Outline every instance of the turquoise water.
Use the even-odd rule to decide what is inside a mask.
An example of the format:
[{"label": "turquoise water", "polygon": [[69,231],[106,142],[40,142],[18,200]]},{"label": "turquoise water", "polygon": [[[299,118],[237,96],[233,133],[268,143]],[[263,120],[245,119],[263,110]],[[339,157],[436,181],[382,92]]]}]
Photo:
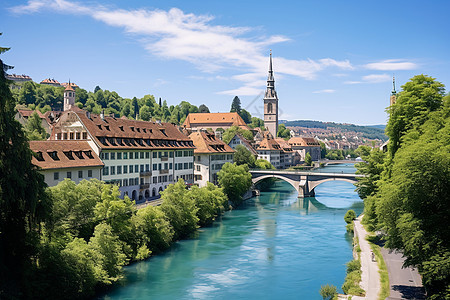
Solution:
[{"label": "turquoise water", "polygon": [[[336,181],[324,183],[316,187],[316,198],[298,199],[295,191],[289,184],[278,180],[269,190],[262,192],[260,196],[248,200],[242,208],[227,213],[211,227],[201,229],[196,238],[178,242],[167,252],[142,262],[125,267],[126,281],[123,286],[115,288],[98,299],[322,299],[318,292],[322,284],[332,284],[340,288],[345,278],[345,263],[352,259],[351,238],[346,232],[343,217],[347,210],[353,208],[358,214],[363,210],[362,202],[354,191],[354,186],[348,183]],[[334,167],[334,171],[352,170],[352,165],[342,165],[340,170]]]}]

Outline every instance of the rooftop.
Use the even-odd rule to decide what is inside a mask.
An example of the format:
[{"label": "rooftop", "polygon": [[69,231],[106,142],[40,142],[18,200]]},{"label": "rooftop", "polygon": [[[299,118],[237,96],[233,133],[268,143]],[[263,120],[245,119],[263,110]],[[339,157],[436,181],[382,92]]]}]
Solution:
[{"label": "rooftop", "polygon": [[247,125],[244,121],[239,115],[238,113],[234,112],[228,113],[190,113],[187,117],[183,124],[187,128],[194,128],[200,126],[209,126],[207,125],[221,126],[221,124],[225,127],[238,126],[242,128],[249,129]]},{"label": "rooftop", "polygon": [[232,148],[221,140],[216,138],[215,134],[207,132],[200,131],[198,132],[191,133],[189,137],[193,142],[196,148],[194,151],[194,154],[198,154],[209,153],[213,154],[216,153],[231,153],[236,152]]}]

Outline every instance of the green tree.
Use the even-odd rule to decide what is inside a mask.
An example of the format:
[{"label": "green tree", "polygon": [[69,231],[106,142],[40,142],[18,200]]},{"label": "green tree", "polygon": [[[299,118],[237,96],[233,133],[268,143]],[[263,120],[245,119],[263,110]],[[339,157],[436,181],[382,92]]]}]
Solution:
[{"label": "green tree", "polygon": [[307,166],[311,166],[312,164],[312,158],[309,152],[307,152],[305,156],[305,157],[304,161]]},{"label": "green tree", "polygon": [[239,115],[241,112],[241,102],[238,96],[235,96],[233,99],[231,107],[230,112],[237,112]]},{"label": "green tree", "polygon": [[338,295],[336,286],[327,284],[326,285],[322,285],[319,291],[320,294],[324,300],[328,300],[335,299],[336,296]]},{"label": "green tree", "polygon": [[226,143],[228,144],[235,135],[237,133],[241,134],[244,138],[250,141],[253,140],[253,135],[251,131],[243,129],[237,126],[233,126],[225,130],[225,131],[222,136],[222,140]]},{"label": "green tree", "polygon": [[239,114],[245,123],[247,124],[251,123],[251,119],[252,119],[251,115],[247,110],[243,109],[242,108]]},{"label": "green tree", "polygon": [[241,204],[243,200],[242,195],[252,186],[251,174],[248,172],[249,170],[247,165],[241,165],[239,166],[235,163],[225,163],[220,171],[217,173],[220,186],[224,189],[225,194],[227,195],[229,200],[233,203],[233,206],[237,206]]},{"label": "green tree", "polygon": [[194,185],[189,192],[188,197],[190,197],[195,201],[195,205],[198,209],[197,214],[200,226],[204,226],[212,223],[218,215],[222,213],[227,205],[228,200],[222,189],[209,182],[208,181],[207,186],[200,188]]},{"label": "green tree", "polygon": [[193,199],[188,197],[184,179],[180,179],[177,183],[171,184],[160,194],[163,201],[161,205],[161,209],[169,219],[170,223],[174,229],[174,240],[188,236],[198,228],[197,208]]},{"label": "green tree", "polygon": [[201,104],[198,109],[200,113],[210,113],[210,111],[208,107],[204,104]]},{"label": "green tree", "polygon": [[251,128],[255,128],[260,127],[258,128],[264,129],[264,121],[261,119],[256,117],[252,117],[251,120],[250,128],[251,126]]},{"label": "green tree", "polygon": [[150,108],[147,106],[145,105],[141,107],[139,111],[139,115],[140,119],[141,119],[145,121],[150,121],[151,119],[151,115]]},{"label": "green tree", "polygon": [[137,236],[143,239],[147,246],[152,252],[157,253],[167,249],[171,244],[174,235],[174,231],[167,217],[159,207],[148,206],[137,211],[137,214],[133,218],[137,232]]},{"label": "green tree", "polygon": [[425,75],[416,75],[408,82],[402,86],[402,91],[398,94],[396,103],[388,109],[389,119],[386,129],[386,133],[390,139],[388,145],[391,159],[402,144],[402,138],[408,130],[417,129],[428,119],[429,113],[437,110],[442,107],[442,102],[445,92],[444,85],[433,78]]},{"label": "green tree", "polygon": [[345,222],[348,224],[352,223],[356,218],[356,214],[354,210],[348,210],[345,215],[344,218]]},{"label": "green tree", "polygon": [[[37,172],[36,168],[31,163],[32,154],[20,123],[14,119],[15,113],[14,108],[16,104],[11,94],[5,75],[6,69],[10,68],[0,60],[0,186],[0,296],[7,298],[17,298],[29,288],[29,282],[26,278],[33,264],[31,257],[35,254],[36,246],[36,239],[40,222],[48,220],[51,201],[45,192],[45,185],[43,176]],[[10,49],[0,47],[0,54]]]},{"label": "green tree", "polygon": [[49,135],[42,126],[42,121],[37,112],[34,112],[28,119],[28,120],[25,126],[25,131],[26,135],[29,140],[45,140],[47,139]]},{"label": "green tree", "polygon": [[255,168],[258,169],[275,169],[275,168],[269,161],[262,159],[257,159],[255,162]]},{"label": "green tree", "polygon": [[277,126],[279,127],[278,128],[277,137],[280,137],[286,139],[290,138],[290,130],[287,128],[286,128],[285,124],[281,124]]},{"label": "green tree", "polygon": [[247,164],[249,168],[253,168],[255,165],[255,158],[254,156],[245,146],[241,145],[237,145],[236,149],[235,150],[234,157],[233,159],[236,164],[239,165]]},{"label": "green tree", "polygon": [[320,144],[321,153],[321,157],[322,159],[325,158],[325,157],[327,153],[327,151],[325,143],[321,142],[319,142]]}]

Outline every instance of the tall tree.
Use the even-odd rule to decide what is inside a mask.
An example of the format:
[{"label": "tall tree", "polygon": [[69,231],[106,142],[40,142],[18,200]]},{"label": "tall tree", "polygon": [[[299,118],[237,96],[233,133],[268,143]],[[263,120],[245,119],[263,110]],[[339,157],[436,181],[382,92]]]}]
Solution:
[{"label": "tall tree", "polygon": [[255,164],[255,158],[254,156],[245,146],[241,145],[237,145],[235,150],[236,150],[235,154],[234,155],[234,161],[237,165],[241,165],[245,164],[249,166],[251,168],[253,168]]},{"label": "tall tree", "polygon": [[[0,58],[0,186],[0,298],[20,298],[28,288],[26,277],[30,270],[32,262],[31,258],[36,248],[36,236],[39,223],[48,217],[49,200],[45,193],[45,185],[43,177],[31,163],[32,154],[20,123],[14,119],[15,111],[14,112],[15,103],[10,92],[5,75],[7,67]],[[0,54],[8,50],[7,48],[0,48]]]},{"label": "tall tree", "polygon": [[26,135],[29,140],[43,140],[47,139],[49,135],[48,134],[45,130],[42,125],[42,121],[40,117],[37,112],[34,112],[28,119],[25,128]]},{"label": "tall tree", "polygon": [[232,102],[231,108],[230,112],[237,112],[239,115],[241,112],[241,102],[238,96],[235,96]]},{"label": "tall tree", "polygon": [[210,111],[208,107],[204,104],[201,104],[199,107],[199,112],[202,113],[210,113]]},{"label": "tall tree", "polygon": [[241,204],[243,200],[243,195],[251,186],[252,182],[251,175],[248,171],[249,169],[247,165],[241,165],[239,166],[235,163],[225,163],[220,171],[217,173],[220,186],[223,188],[225,193],[234,206],[237,206]]},{"label": "tall tree", "polygon": [[97,85],[94,89],[94,95],[97,91],[102,90],[99,86],[98,86]]},{"label": "tall tree", "polygon": [[239,114],[243,120],[246,124],[250,124],[251,123],[251,119],[252,119],[251,115],[247,110],[243,109],[241,109],[241,112]]}]

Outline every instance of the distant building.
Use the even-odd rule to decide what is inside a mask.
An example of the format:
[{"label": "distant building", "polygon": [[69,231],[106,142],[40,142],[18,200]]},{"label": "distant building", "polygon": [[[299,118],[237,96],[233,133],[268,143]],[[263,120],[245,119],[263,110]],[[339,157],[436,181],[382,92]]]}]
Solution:
[{"label": "distant building", "polygon": [[74,83],[69,81],[70,82],[66,83],[68,82],[59,84],[65,88],[67,88],[68,85],[74,89],[76,90],[76,89],[80,87],[78,85]]},{"label": "distant building", "polygon": [[251,130],[237,112],[231,112],[229,113],[190,113],[185,120],[182,126],[187,129],[189,129],[192,131],[213,129],[211,130],[216,131],[219,127],[225,130],[233,126],[237,126],[244,129]]},{"label": "distant building", "polygon": [[48,186],[55,186],[66,178],[70,179],[77,183],[84,179],[88,180],[94,178],[101,180],[101,172],[103,165],[101,160],[89,145],[88,141],[29,141],[30,147],[34,154],[32,159],[32,163],[39,167],[39,172],[44,175],[45,181]]},{"label": "distant building", "polygon": [[65,89],[64,92],[64,102],[63,110],[66,111],[71,109],[75,104],[75,91],[73,87],[71,85],[69,80],[69,84],[67,84]]},{"label": "distant building", "polygon": [[283,151],[280,154],[280,168],[288,168],[294,165],[294,159],[297,152],[293,151],[292,146],[286,141],[282,138],[276,138],[275,140]]},{"label": "distant building", "polygon": [[58,87],[62,85],[57,81],[58,80],[48,78],[43,80],[39,83],[42,84],[44,84]]},{"label": "distant building", "polygon": [[268,161],[276,168],[283,168],[283,167],[280,163],[280,158],[282,154],[283,151],[279,144],[272,138],[270,137],[265,137],[259,144],[256,149],[256,150],[258,154],[258,159],[263,159]]},{"label": "distant building", "polygon": [[391,93],[390,100],[390,106],[391,106],[396,103],[397,91],[396,93],[395,84],[395,77],[393,77],[393,89]]},{"label": "distant building", "polygon": [[272,63],[272,54],[270,53],[269,73],[267,81],[267,85],[264,98],[264,125],[267,130],[271,133],[273,137],[277,137],[278,123],[278,99],[277,94],[275,88],[275,82],[273,74]]},{"label": "distant building", "polygon": [[307,137],[294,137],[290,139],[289,139],[288,143],[291,145],[292,149],[298,153],[300,161],[304,161],[307,152],[310,154],[313,161],[319,161],[321,156],[321,151],[319,142],[313,138]]},{"label": "distant building", "polygon": [[221,170],[223,165],[228,162],[232,163],[234,151],[231,147],[219,139],[217,139],[214,133],[202,131],[198,131],[190,134],[189,138],[193,141],[195,148],[194,153],[194,183],[202,187],[207,185],[207,182],[211,182],[217,184],[218,180],[217,173]]},{"label": "distant building", "polygon": [[86,140],[105,165],[102,170],[101,179],[105,182],[118,185],[122,196],[127,195],[134,200],[141,200],[159,196],[161,192],[170,184],[176,182],[180,178],[184,179],[187,184],[193,184],[193,153],[194,147],[193,142],[174,125],[169,123],[160,123],[132,120],[110,116],[91,114],[74,106],[69,110],[64,112],[52,128],[51,140]]},{"label": "distant building", "polygon": [[30,116],[36,112],[39,116],[41,119],[41,124],[48,134],[52,133],[51,132],[51,124],[52,122],[50,118],[50,113],[43,114],[38,110],[34,110],[18,109],[16,114],[15,115],[15,119],[24,126],[26,125]]},{"label": "distant building", "polygon": [[231,148],[235,150],[238,145],[242,145],[248,150],[256,157],[258,156],[258,154],[247,139],[245,139],[242,135],[237,133],[231,140],[228,144]]}]

